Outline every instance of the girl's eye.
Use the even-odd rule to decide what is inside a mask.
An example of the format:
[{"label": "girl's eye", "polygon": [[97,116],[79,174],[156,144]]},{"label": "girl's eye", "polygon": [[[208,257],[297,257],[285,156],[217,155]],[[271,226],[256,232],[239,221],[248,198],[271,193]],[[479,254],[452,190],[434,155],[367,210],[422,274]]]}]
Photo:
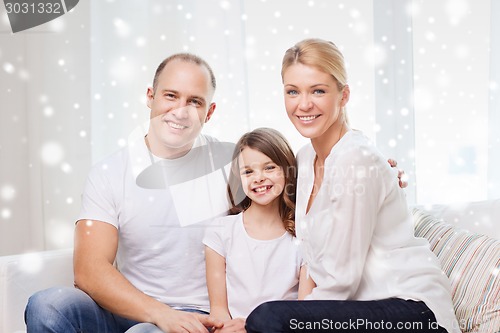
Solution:
[{"label": "girl's eye", "polygon": [[252,170],[246,169],[248,170],[244,170],[242,173],[242,175],[248,175],[252,173]]},{"label": "girl's eye", "polygon": [[276,169],[276,166],[274,165],[269,165],[264,169],[268,170],[272,170]]},{"label": "girl's eye", "polygon": [[323,94],[326,92],[322,89],[317,89],[312,93],[317,94]]},{"label": "girl's eye", "polygon": [[286,91],[286,94],[289,95],[293,96],[298,95],[298,92],[295,90],[290,90]]}]

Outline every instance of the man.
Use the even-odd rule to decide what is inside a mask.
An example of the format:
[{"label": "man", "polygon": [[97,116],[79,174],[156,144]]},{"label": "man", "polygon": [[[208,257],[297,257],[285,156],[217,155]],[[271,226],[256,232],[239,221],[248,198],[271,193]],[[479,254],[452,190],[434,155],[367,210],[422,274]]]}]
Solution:
[{"label": "man", "polygon": [[[207,332],[207,328],[222,327],[222,323],[208,316],[209,305],[205,281],[205,270],[202,240],[204,222],[180,218],[181,211],[199,210],[196,201],[189,201],[190,207],[175,200],[175,193],[167,187],[153,188],[142,183],[156,184],[164,182],[172,183],[172,175],[155,174],[149,177],[141,177],[152,165],[164,163],[167,170],[191,170],[190,166],[206,162],[206,154],[193,153],[193,147],[202,147],[215,140],[201,134],[202,127],[211,117],[217,106],[212,101],[216,86],[214,74],[205,61],[191,54],[176,54],[164,60],[157,69],[152,88],[147,89],[147,105],[152,110],[147,135],[131,141],[129,145],[92,168],[82,198],[82,210],[76,223],[74,257],[75,288],[54,288],[37,293],[31,297],[26,310],[27,332],[123,332],[138,323],[152,323],[165,332]],[[224,199],[224,181],[220,187],[216,196]]]}]

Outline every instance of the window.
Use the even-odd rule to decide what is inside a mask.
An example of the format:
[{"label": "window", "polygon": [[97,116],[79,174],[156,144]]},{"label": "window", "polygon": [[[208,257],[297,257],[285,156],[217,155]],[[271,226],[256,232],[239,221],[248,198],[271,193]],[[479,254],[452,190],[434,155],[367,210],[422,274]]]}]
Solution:
[{"label": "window", "polygon": [[381,129],[377,136],[377,145],[402,161],[404,168],[410,172],[411,186],[409,190],[410,201],[421,204],[484,200],[498,194],[498,174],[492,173],[493,161],[498,161],[498,152],[491,147],[498,147],[498,112],[498,76],[494,54],[498,54],[498,47],[493,43],[496,32],[491,24],[498,15],[498,9],[492,11],[494,2],[486,1],[474,2],[474,7],[467,0],[438,2],[425,0],[407,1],[386,1],[385,5],[375,8],[375,42],[387,53],[390,60],[379,67],[376,83],[377,99],[377,121]]}]

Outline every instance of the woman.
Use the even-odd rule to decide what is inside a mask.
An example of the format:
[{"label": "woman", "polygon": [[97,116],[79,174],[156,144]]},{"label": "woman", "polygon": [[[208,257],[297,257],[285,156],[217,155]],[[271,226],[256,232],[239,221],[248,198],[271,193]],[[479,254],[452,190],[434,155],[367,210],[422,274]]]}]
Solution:
[{"label": "woman", "polygon": [[371,332],[390,331],[405,332],[460,332],[454,314],[447,277],[442,271],[426,240],[414,238],[412,218],[407,206],[404,193],[394,181],[394,172],[374,146],[361,132],[350,129],[347,121],[345,108],[350,96],[343,56],[333,43],[317,39],[308,39],[300,42],[286,52],[282,63],[282,76],[287,114],[299,133],[312,141],[298,153],[298,176],[296,214],[296,230],[310,278],[315,282],[316,286],[304,301],[281,301],[265,303],[254,310],[248,318],[246,328],[248,332],[336,331]]}]

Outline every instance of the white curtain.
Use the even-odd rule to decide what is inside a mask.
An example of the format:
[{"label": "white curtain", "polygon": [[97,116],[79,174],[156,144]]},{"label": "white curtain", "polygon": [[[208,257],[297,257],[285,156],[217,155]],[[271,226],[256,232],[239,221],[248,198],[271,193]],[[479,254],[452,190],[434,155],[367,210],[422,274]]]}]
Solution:
[{"label": "white curtain", "polygon": [[217,77],[216,112],[205,128],[205,132],[226,141],[235,141],[244,132],[260,126],[275,127],[287,136],[296,150],[307,141],[298,135],[288,120],[284,111],[280,70],[282,56],[287,48],[303,38],[318,37],[333,41],[341,48],[347,61],[351,98],[348,108],[351,125],[374,139],[383,153],[398,160],[411,177],[407,192],[410,203],[438,203],[487,199],[500,196],[499,145],[499,35],[500,6],[494,1],[449,0],[445,1],[415,0],[288,1],[268,0],[91,0],[78,3],[73,11],[52,22],[24,32],[11,34],[3,7],[0,37],[0,254],[71,246],[74,221],[79,209],[79,198],[89,166],[126,144],[129,133],[148,120],[149,110],[145,104],[145,94],[158,64],[168,55],[185,51],[199,54],[211,64]]},{"label": "white curtain", "polygon": [[0,102],[0,255],[36,250],[71,246],[73,242],[73,223],[79,208],[79,198],[84,179],[90,164],[90,63],[89,50],[90,46],[89,5],[82,1],[75,11],[47,24],[12,35],[4,5],[0,7]]}]

